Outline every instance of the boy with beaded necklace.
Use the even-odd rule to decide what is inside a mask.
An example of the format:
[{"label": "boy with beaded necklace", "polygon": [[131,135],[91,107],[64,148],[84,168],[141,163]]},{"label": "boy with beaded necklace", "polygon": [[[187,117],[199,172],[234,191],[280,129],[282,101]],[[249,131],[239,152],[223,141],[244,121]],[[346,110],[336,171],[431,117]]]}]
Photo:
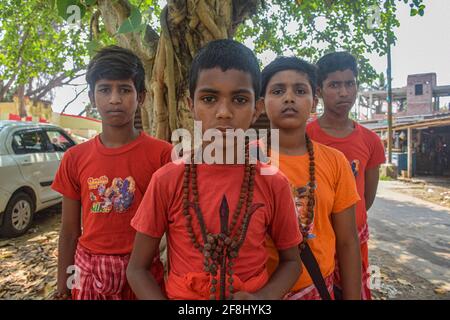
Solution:
[{"label": "boy with beaded necklace", "polygon": [[[261,94],[264,98],[265,107],[272,129],[278,129],[280,138],[279,150],[271,150],[272,159],[279,159],[278,166],[290,181],[299,216],[299,223],[303,237],[303,242],[300,246],[300,250],[310,250],[317,261],[319,277],[323,278],[323,293],[319,293],[319,288],[315,286],[316,280],[312,278],[310,268],[299,277],[286,299],[295,300],[329,298],[333,298],[333,276],[335,251],[339,257],[344,299],[359,299],[361,289],[359,244],[355,221],[355,204],[359,199],[351,169],[343,154],[336,150],[311,141],[305,132],[307,119],[317,104],[316,89],[316,67],[300,59],[293,57],[278,57],[262,71],[262,86]],[[268,265],[270,272],[276,266],[278,257],[270,239],[268,245],[270,256]],[[274,153],[279,153],[279,157],[273,157]]]},{"label": "boy with beaded necklace", "polygon": [[[167,231],[168,256],[170,269],[166,283],[167,299],[278,299],[283,297],[299,276],[301,268],[297,247],[302,239],[298,226],[296,214],[287,179],[279,171],[272,175],[262,175],[263,163],[250,164],[248,144],[243,152],[233,145],[234,155],[245,152],[245,164],[225,164],[194,164],[194,155],[177,163],[173,162],[158,170],[151,182],[132,224],[137,231],[136,239],[127,274],[131,286],[139,299],[166,299],[151,274],[146,271],[156,252],[161,237]],[[190,80],[190,104],[195,120],[202,121],[203,130],[216,129],[221,132],[220,137],[225,140],[229,130],[247,130],[263,109],[262,102],[258,101],[260,86],[260,72],[256,58],[251,50],[232,40],[219,40],[208,43],[195,57],[191,67]],[[280,264],[269,280],[266,268],[267,252],[265,248],[265,240],[267,233],[272,237],[280,257]],[[224,148],[225,156],[229,149]]]}]

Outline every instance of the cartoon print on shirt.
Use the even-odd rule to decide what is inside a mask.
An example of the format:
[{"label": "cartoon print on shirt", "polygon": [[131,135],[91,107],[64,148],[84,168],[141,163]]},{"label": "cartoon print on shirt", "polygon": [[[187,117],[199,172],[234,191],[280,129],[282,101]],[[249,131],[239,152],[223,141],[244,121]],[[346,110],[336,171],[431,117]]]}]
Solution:
[{"label": "cartoon print on shirt", "polygon": [[99,178],[94,178],[90,177],[88,180],[88,185],[90,190],[96,190],[98,195],[95,195],[95,191],[90,193],[90,200],[92,201],[91,212],[94,213],[109,213],[114,209],[115,212],[120,213],[124,212],[129,208],[130,208],[133,202],[135,189],[135,182],[134,178],[130,176],[124,179],[115,177],[112,181],[111,186],[107,187],[109,180],[105,175]]},{"label": "cartoon print on shirt", "polygon": [[[292,190],[298,216],[300,217],[299,222],[302,230],[306,231],[308,235],[307,238],[312,239],[317,236],[313,233],[314,225],[314,214],[312,220],[310,224],[307,224],[308,218],[307,219],[308,211],[308,199],[310,192],[311,188],[308,182],[305,186],[299,187],[293,187]],[[314,196],[314,203],[313,208],[315,209],[316,200]]]},{"label": "cartoon print on shirt", "polygon": [[351,162],[351,168],[353,173],[355,177],[357,177],[359,172],[360,161],[356,159],[352,161]]}]

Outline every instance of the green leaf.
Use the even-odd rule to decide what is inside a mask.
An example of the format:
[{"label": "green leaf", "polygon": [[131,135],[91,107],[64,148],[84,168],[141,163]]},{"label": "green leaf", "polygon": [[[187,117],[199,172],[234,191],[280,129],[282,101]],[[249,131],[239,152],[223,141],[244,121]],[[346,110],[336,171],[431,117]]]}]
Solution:
[{"label": "green leaf", "polygon": [[418,10],[414,8],[410,10],[410,16],[416,16],[418,14]]},{"label": "green leaf", "polygon": [[138,8],[136,6],[132,6],[131,9],[130,15],[123,23],[120,27],[117,33],[120,34],[137,31],[141,28],[142,15]]},{"label": "green leaf", "polygon": [[[86,9],[80,0],[57,0],[58,13],[64,20],[68,20],[69,18],[74,19],[79,19],[83,18],[86,12]],[[76,15],[79,14],[79,17],[75,17],[74,15]]]}]

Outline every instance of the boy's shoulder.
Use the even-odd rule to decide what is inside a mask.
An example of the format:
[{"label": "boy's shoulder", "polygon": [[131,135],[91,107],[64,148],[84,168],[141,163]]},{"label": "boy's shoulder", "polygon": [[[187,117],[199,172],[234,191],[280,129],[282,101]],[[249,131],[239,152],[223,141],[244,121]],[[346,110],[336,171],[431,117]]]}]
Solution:
[{"label": "boy's shoulder", "polygon": [[282,187],[284,185],[289,185],[289,181],[288,179],[282,171],[276,166],[258,161],[257,166],[257,175],[259,176],[270,185],[276,188],[278,187]]},{"label": "boy's shoulder", "polygon": [[95,140],[99,137],[97,136],[89,140],[73,146],[65,152],[65,156],[69,155],[72,157],[86,156],[86,154],[90,152],[93,149],[95,149]]},{"label": "boy's shoulder", "polygon": [[148,146],[152,146],[153,148],[162,149],[172,149],[172,145],[169,143],[163,140],[153,137],[148,134],[144,132],[142,134],[142,140],[144,144]]},{"label": "boy's shoulder", "polygon": [[345,163],[347,164],[347,159],[344,154],[344,153],[337,149],[333,147],[325,145],[321,143],[314,141],[315,151],[316,155],[315,156],[316,159],[320,159],[323,162],[334,163],[338,165]]},{"label": "boy's shoulder", "polygon": [[358,127],[359,127],[361,135],[364,136],[364,139],[369,142],[380,141],[382,141],[381,140],[377,134],[371,130],[360,124],[355,122]]}]

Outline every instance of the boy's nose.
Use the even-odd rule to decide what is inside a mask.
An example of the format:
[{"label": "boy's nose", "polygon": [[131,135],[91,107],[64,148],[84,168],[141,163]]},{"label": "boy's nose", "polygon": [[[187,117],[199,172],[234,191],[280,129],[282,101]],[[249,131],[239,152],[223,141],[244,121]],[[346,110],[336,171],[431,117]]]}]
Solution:
[{"label": "boy's nose", "polygon": [[294,103],[294,95],[292,91],[291,90],[287,90],[284,96],[284,103]]},{"label": "boy's nose", "polygon": [[344,86],[342,86],[341,88],[340,86],[339,95],[343,97],[348,96],[348,89]]},{"label": "boy's nose", "polygon": [[228,104],[229,103],[224,102],[224,103],[219,104],[218,107],[216,114],[216,118],[220,119],[221,118],[226,118],[228,119],[232,117],[232,113]]},{"label": "boy's nose", "polygon": [[120,91],[114,90],[112,90],[110,98],[110,103],[112,104],[116,104],[121,103],[121,96],[119,92]]}]

